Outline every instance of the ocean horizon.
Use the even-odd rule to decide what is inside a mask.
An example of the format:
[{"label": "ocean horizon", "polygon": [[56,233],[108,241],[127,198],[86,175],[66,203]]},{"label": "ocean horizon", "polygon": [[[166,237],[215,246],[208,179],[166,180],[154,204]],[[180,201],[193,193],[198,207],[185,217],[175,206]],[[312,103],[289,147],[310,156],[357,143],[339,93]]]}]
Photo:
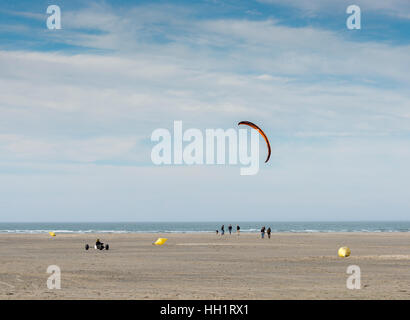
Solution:
[{"label": "ocean horizon", "polygon": [[269,227],[275,232],[296,233],[333,232],[410,232],[410,221],[379,221],[323,222],[282,222],[257,221],[253,222],[146,222],[8,222],[0,223],[0,234],[39,234],[53,232],[64,234],[77,233],[81,234],[84,233],[195,233],[220,231],[222,225],[225,225],[225,232],[228,232],[228,227],[231,223],[235,233],[238,224],[241,232],[250,233],[255,233],[259,232],[262,226]]}]

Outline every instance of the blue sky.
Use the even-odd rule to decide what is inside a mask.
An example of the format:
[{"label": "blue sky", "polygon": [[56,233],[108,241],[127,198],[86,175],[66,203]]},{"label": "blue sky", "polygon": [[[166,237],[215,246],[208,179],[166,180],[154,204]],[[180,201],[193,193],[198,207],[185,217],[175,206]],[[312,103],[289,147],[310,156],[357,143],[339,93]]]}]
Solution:
[{"label": "blue sky", "polygon": [[[408,193],[410,185],[410,92],[410,4],[407,0],[381,1],[362,0],[353,2],[362,10],[362,30],[348,30],[346,8],[352,2],[323,0],[195,1],[3,1],[0,11],[0,221],[126,221],[303,220],[408,220],[410,209]],[[157,128],[171,128],[174,120],[182,120],[185,128],[232,128],[241,120],[249,120],[261,125],[272,143],[272,158],[255,177],[240,177],[238,167],[218,166],[182,166],[156,167],[150,161],[152,131]],[[62,12],[62,30],[46,29],[47,5],[58,4]]]}]

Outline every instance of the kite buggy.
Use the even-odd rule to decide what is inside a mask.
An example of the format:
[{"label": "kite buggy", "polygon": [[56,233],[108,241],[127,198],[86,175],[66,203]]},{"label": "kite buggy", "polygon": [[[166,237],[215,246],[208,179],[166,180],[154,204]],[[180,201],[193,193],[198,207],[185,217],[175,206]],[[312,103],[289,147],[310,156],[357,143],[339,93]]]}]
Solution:
[{"label": "kite buggy", "polygon": [[[99,250],[109,250],[109,245],[107,244],[102,243],[99,239],[97,239],[95,245],[94,244],[94,249]],[[85,246],[85,250],[89,250],[90,247],[87,243]]]}]

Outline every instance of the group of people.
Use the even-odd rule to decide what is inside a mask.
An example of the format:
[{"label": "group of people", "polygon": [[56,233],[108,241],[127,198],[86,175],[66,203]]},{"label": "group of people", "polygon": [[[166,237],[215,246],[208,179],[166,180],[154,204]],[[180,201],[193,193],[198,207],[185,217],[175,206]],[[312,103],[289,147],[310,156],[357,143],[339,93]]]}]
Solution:
[{"label": "group of people", "polygon": [[270,227],[269,226],[267,230],[265,226],[264,225],[261,229],[261,238],[264,239],[265,234],[265,230],[267,234],[269,239],[271,238],[271,232],[272,232]]},{"label": "group of people", "polygon": [[[269,240],[271,237],[272,230],[269,226],[267,230],[265,226],[264,225],[261,229],[261,238],[264,239],[265,233],[266,232],[268,236]],[[231,224],[228,226],[228,230],[229,234],[233,234],[232,233],[233,228]],[[225,233],[225,227],[226,226],[222,225],[220,231],[221,229],[221,235],[224,235]],[[240,233],[240,227],[241,226],[237,225],[236,229],[238,236]],[[219,234],[219,230],[216,230],[216,234],[218,235]]]},{"label": "group of people", "polygon": [[[233,228],[231,224],[228,226],[228,230],[229,234],[233,234],[232,233]],[[223,224],[221,227],[221,235],[224,235],[225,233],[225,227]],[[237,225],[236,229],[238,236],[240,232],[240,227],[241,226]],[[220,231],[216,230],[216,234],[220,233],[218,232]]]}]

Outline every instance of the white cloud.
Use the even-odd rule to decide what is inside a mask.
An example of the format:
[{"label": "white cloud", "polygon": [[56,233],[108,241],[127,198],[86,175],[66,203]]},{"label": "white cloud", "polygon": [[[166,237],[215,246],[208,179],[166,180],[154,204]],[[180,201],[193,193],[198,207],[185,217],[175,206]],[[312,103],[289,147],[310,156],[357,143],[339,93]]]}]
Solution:
[{"label": "white cloud", "polygon": [[[262,33],[272,34],[276,26],[270,22],[257,23],[246,21],[237,21],[238,28],[229,29],[229,21],[218,21],[212,27],[213,36],[234,38],[240,36],[242,44],[251,41],[255,46],[244,47],[240,60],[250,62],[244,64],[249,72],[244,73],[237,63],[232,64],[230,52],[223,60],[216,61],[213,56],[202,56],[197,64],[192,64],[192,51],[188,43],[185,50],[171,60],[163,53],[170,49],[165,43],[162,51],[155,51],[157,45],[153,45],[151,57],[139,52],[110,55],[83,54],[73,55],[54,53],[0,51],[0,92],[2,117],[0,121],[4,133],[25,136],[40,136],[46,144],[50,136],[57,135],[65,138],[94,136],[139,136],[148,141],[152,130],[158,127],[171,126],[174,120],[182,119],[187,126],[212,127],[231,127],[240,119],[259,120],[270,134],[278,133],[292,136],[296,132],[333,132],[338,135],[348,132],[352,135],[374,135],[407,132],[409,124],[408,109],[410,99],[406,88],[383,88],[381,84],[357,80],[348,81],[338,76],[355,78],[360,70],[364,78],[372,76],[376,68],[383,83],[388,83],[389,79],[409,81],[401,57],[407,53],[408,47],[395,48],[377,44],[351,44],[325,32],[328,41],[345,53],[350,46],[358,46],[357,59],[367,60],[367,65],[360,65],[353,59],[354,55],[343,58],[343,54],[335,50],[333,56],[326,51],[315,53],[317,58],[311,56],[312,43],[306,48],[292,40],[290,44],[283,40],[278,49],[285,56],[288,51],[301,53],[295,66],[280,66],[280,61],[260,62],[268,58],[261,47],[270,37]],[[251,62],[251,53],[245,50],[260,50],[263,54]],[[287,37],[297,37],[298,30],[286,27]],[[251,38],[252,33],[260,33],[260,40]],[[335,71],[333,79],[326,79],[331,70]],[[309,60],[313,62],[303,67],[298,64]],[[210,27],[209,21],[204,27],[207,31]],[[320,40],[323,32],[319,31],[317,36]],[[309,29],[308,33],[315,33],[315,29]],[[358,66],[348,68],[349,63]],[[311,80],[315,73],[319,78]]]},{"label": "white cloud", "polygon": [[392,15],[401,18],[408,18],[402,14],[405,12],[410,13],[410,5],[409,1],[405,0],[376,1],[372,0],[357,0],[353,1],[349,0],[317,0],[313,1],[297,0],[289,0],[285,2],[278,0],[257,0],[258,2],[292,7],[300,9],[306,15],[314,15],[325,14],[329,12],[338,12],[345,13],[347,7],[353,4],[361,7],[362,12],[367,12],[369,11],[378,13],[380,15]]},{"label": "white cloud", "polygon": [[130,158],[135,161],[140,160],[136,155],[137,138],[133,137],[103,137],[79,139],[58,139],[48,137],[44,139],[15,135],[0,135],[0,153],[2,156],[1,162],[13,161],[36,162],[92,162],[104,160],[130,160]]},{"label": "white cloud", "polygon": [[[35,217],[36,221],[48,220],[59,221],[75,220],[86,221],[97,219],[101,221],[167,221],[178,220],[209,221],[222,220],[288,220],[306,220],[407,219],[409,205],[408,192],[410,173],[407,169],[410,155],[407,141],[352,139],[339,139],[328,145],[321,143],[308,145],[302,141],[285,144],[273,144],[273,159],[267,164],[262,166],[258,175],[250,177],[239,176],[239,167],[214,166],[202,167],[175,166],[171,167],[143,167],[82,164],[24,164],[16,167],[16,163],[3,164],[0,168],[9,167],[10,174],[2,172],[0,191],[2,195],[2,220],[14,220]],[[16,195],[25,200],[16,202]]]}]

